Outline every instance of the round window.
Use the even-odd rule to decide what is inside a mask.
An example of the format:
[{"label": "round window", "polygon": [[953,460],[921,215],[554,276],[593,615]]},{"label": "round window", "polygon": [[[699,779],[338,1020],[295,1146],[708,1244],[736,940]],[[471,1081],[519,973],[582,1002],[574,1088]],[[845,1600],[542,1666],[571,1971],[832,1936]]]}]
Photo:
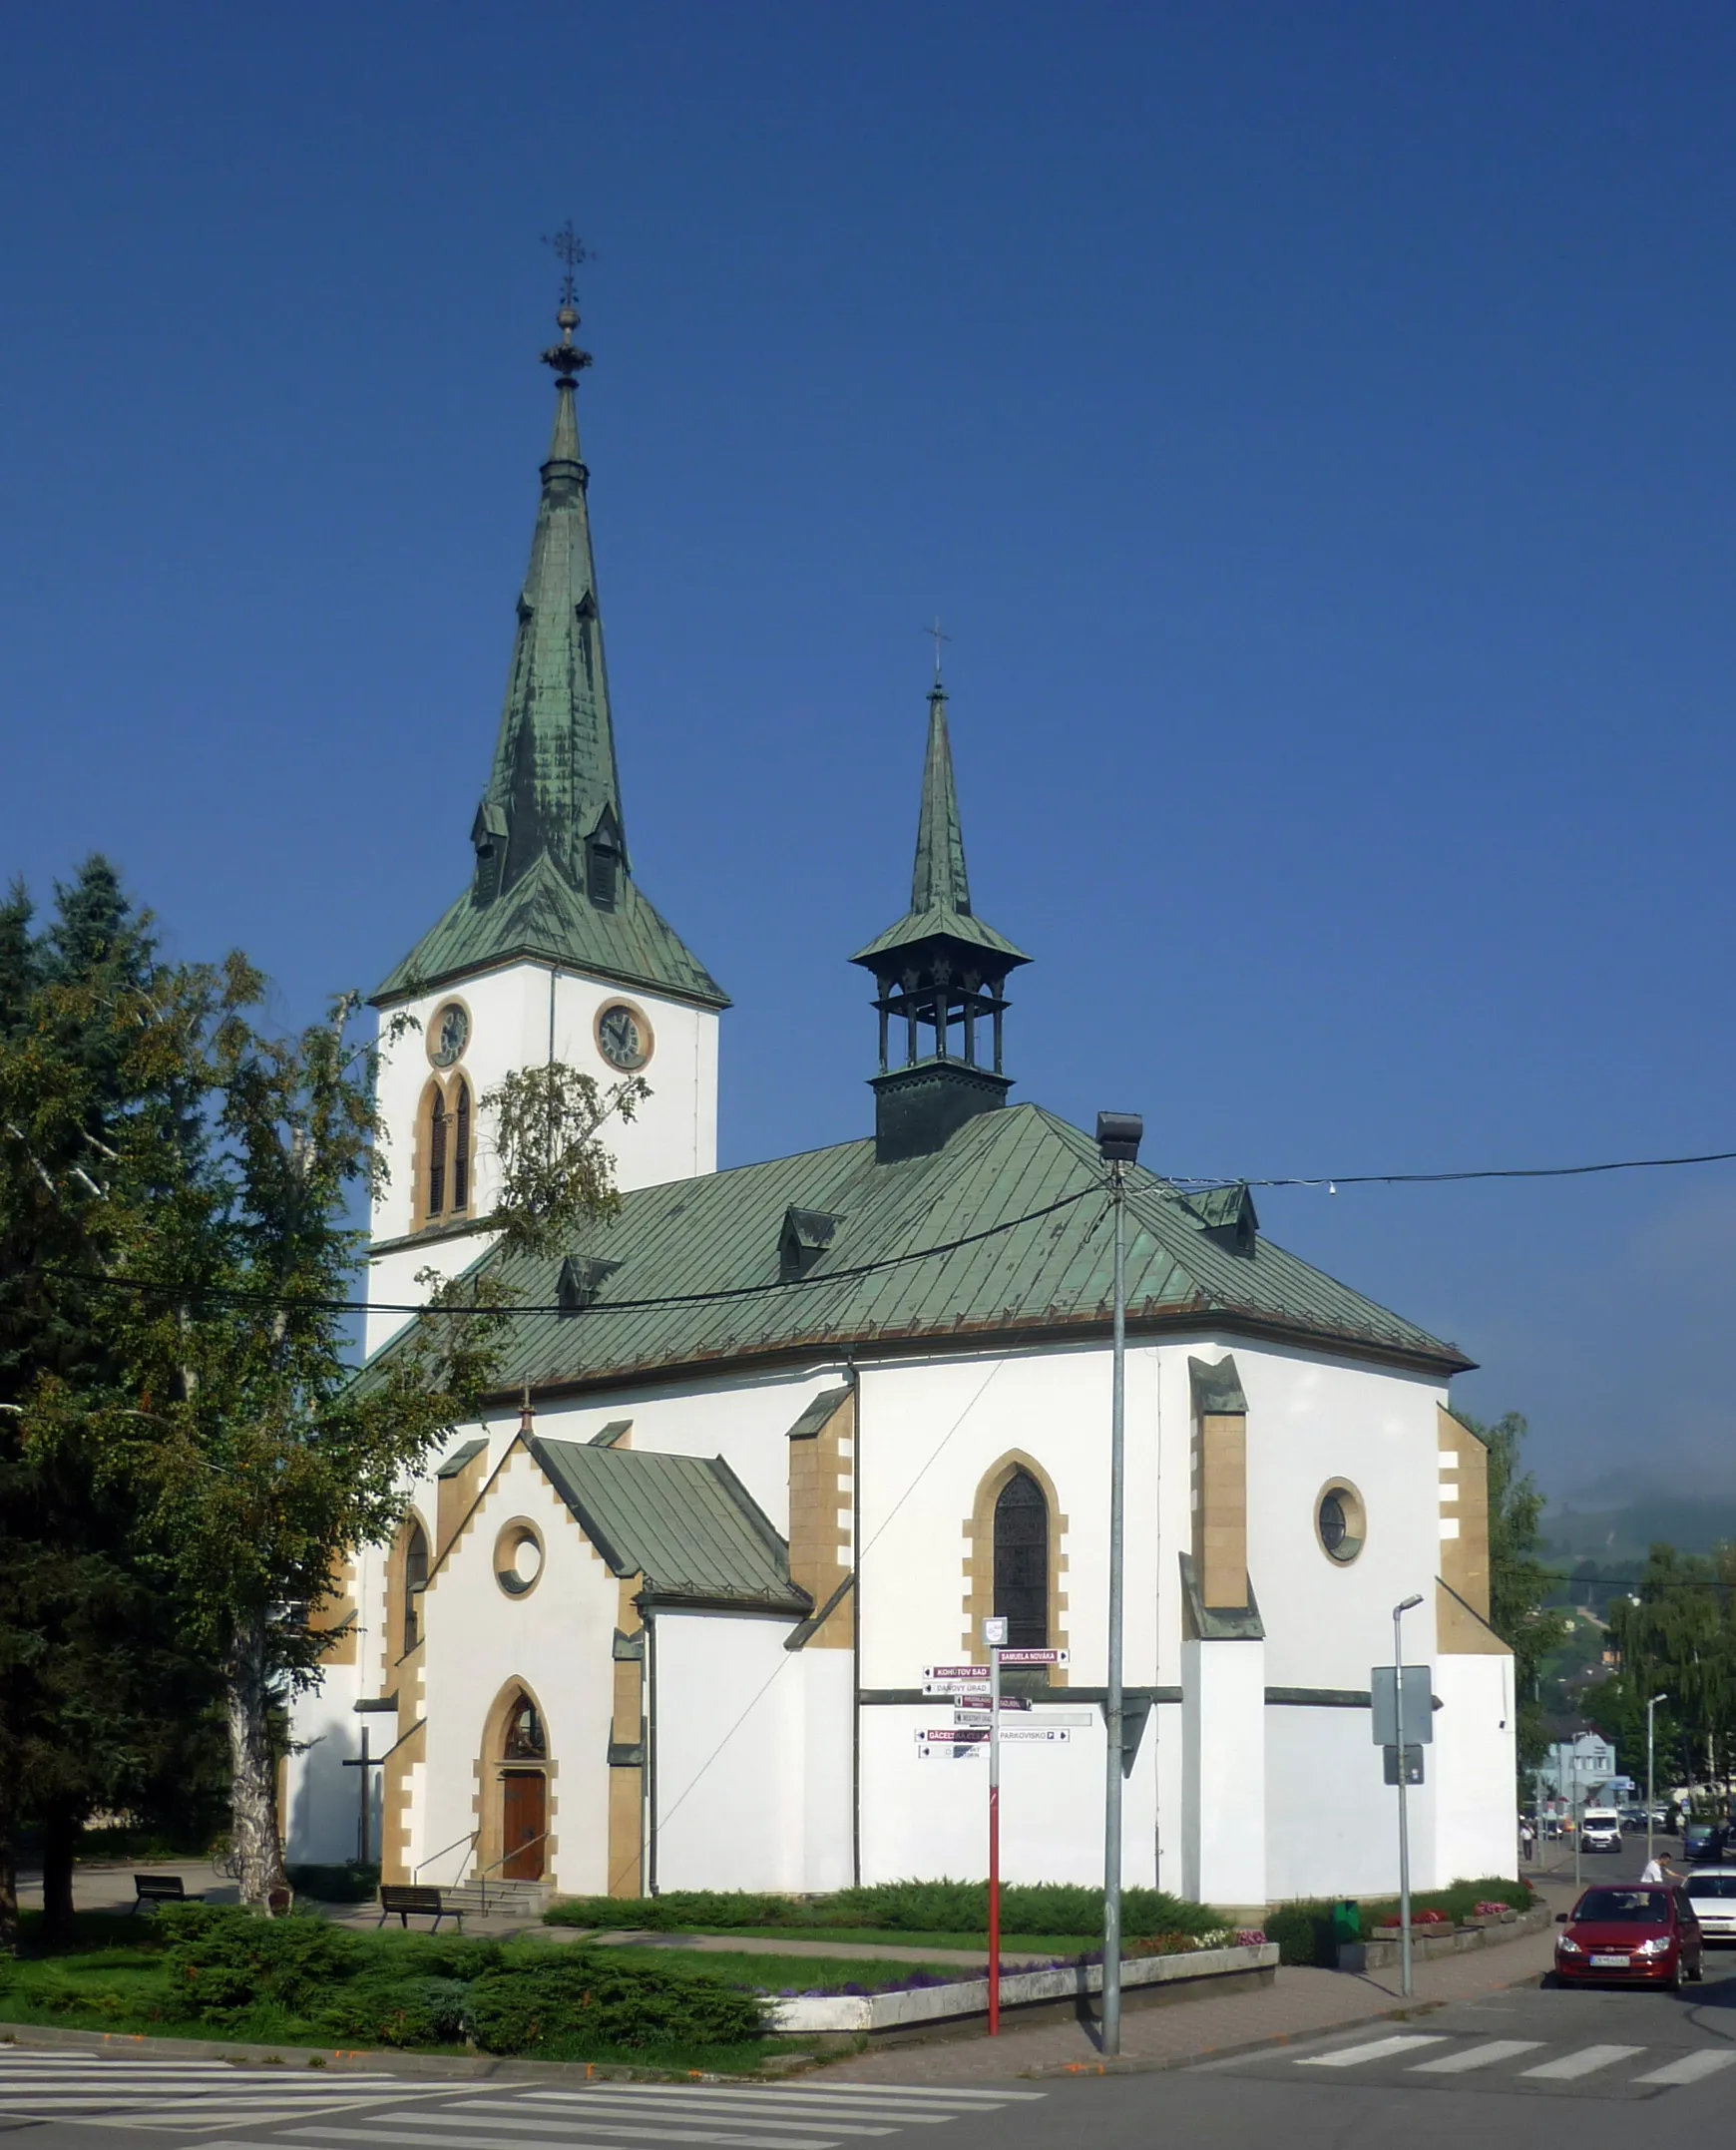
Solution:
[{"label": "round window", "polygon": [[494,1560],[497,1582],[505,1593],[516,1596],[528,1594],[540,1578],[544,1562],[544,1548],[540,1536],[531,1524],[522,1519],[505,1525],[497,1538]]},{"label": "round window", "polygon": [[1342,1481],[1329,1482],[1318,1498],[1315,1519],[1317,1535],[1322,1548],[1335,1563],[1348,1564],[1358,1556],[1366,1539],[1366,1512],[1360,1496],[1353,1487]]}]

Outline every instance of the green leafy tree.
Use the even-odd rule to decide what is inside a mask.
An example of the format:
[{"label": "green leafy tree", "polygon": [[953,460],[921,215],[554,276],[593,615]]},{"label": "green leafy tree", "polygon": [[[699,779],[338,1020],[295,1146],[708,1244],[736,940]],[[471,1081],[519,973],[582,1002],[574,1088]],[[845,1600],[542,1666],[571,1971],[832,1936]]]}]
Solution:
[{"label": "green leafy tree", "polygon": [[1491,1626],[1514,1652],[1519,1762],[1521,1770],[1535,1765],[1547,1748],[1547,1739],[1538,1691],[1542,1662],[1562,1641],[1565,1631],[1563,1614],[1545,1604],[1553,1583],[1539,1560],[1544,1497],[1519,1463],[1528,1425],[1521,1414],[1509,1413],[1487,1426],[1461,1411],[1457,1416],[1486,1445],[1488,1456]]},{"label": "green leafy tree", "polygon": [[[46,1443],[36,1406],[46,1384],[88,1413],[113,1408],[125,1392],[125,1362],[111,1304],[84,1280],[109,1252],[107,1176],[135,1124],[174,1125],[174,1109],[151,1091],[139,1043],[148,1033],[159,968],[148,920],[133,913],[111,865],[98,857],[61,890],[49,929],[33,938],[29,899],[17,888],[0,912],[0,1946],[16,1937],[15,1844],[25,1826],[40,1836],[49,1936],[71,1924],[73,1866],[81,1826],[96,1806],[123,1806],[180,1769],[185,1727],[211,1693],[210,1675],[194,1654],[143,1545],[138,1494],[111,1475],[88,1422]],[[164,1710],[170,1692],[185,1698],[187,1712]]]},{"label": "green leafy tree", "polygon": [[1727,1776],[1736,1721],[1736,1545],[1721,1544],[1709,1555],[1682,1554],[1670,1544],[1654,1543],[1632,1591],[1612,1606],[1611,1630],[1621,1655],[1621,1670],[1611,1704],[1641,1726],[1645,1699],[1661,1693],[1668,1700],[1657,1712],[1658,1754],[1669,1759],[1670,1774],[1687,1781]]}]

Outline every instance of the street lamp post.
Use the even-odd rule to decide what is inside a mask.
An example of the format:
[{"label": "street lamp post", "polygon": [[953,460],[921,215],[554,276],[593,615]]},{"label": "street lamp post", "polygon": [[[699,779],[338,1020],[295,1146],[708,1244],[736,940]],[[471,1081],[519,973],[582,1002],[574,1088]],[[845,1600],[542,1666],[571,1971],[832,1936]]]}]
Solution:
[{"label": "street lamp post", "polygon": [[1393,1617],[1395,1637],[1395,1730],[1398,1758],[1399,1837],[1402,1970],[1402,1995],[1408,1999],[1413,1993],[1413,1956],[1411,1919],[1411,1899],[1406,1772],[1402,1628],[1403,1613],[1422,1605],[1422,1596],[1413,1594],[1394,1608]]},{"label": "street lamp post", "polygon": [[1654,1833],[1655,1773],[1655,1708],[1668,1698],[1660,1694],[1649,1699],[1646,1706],[1646,1843],[1648,1869],[1654,1857],[1653,1840]]},{"label": "street lamp post", "polygon": [[1108,1169],[1113,1225],[1112,1372],[1109,1512],[1107,1673],[1104,1710],[1106,1723],[1103,1945],[1101,2019],[1102,2051],[1107,2057],[1119,2054],[1121,2006],[1121,1810],[1123,1775],[1123,1536],[1124,1482],[1125,1248],[1125,1186],[1127,1170],[1136,1160],[1143,1129],[1140,1114],[1098,1112],[1095,1131],[1100,1157]]}]

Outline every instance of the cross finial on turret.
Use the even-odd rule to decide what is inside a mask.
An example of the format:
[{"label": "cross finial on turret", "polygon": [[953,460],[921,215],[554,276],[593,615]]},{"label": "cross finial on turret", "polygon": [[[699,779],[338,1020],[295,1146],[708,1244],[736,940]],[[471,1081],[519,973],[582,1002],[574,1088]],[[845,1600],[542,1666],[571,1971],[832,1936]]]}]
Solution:
[{"label": "cross finial on turret", "polygon": [[581,319],[576,304],[576,270],[581,263],[594,257],[586,247],[569,218],[557,233],[545,236],[544,241],[564,264],[561,299],[556,321],[562,332],[561,342],[541,354],[543,362],[555,369],[562,385],[570,385],[578,372],[592,364],[592,355],[573,344],[573,331]]},{"label": "cross finial on turret", "polygon": [[938,688],[942,683],[942,644],[953,639],[944,633],[937,614],[930,630],[924,631],[932,638],[935,647],[935,684]]}]

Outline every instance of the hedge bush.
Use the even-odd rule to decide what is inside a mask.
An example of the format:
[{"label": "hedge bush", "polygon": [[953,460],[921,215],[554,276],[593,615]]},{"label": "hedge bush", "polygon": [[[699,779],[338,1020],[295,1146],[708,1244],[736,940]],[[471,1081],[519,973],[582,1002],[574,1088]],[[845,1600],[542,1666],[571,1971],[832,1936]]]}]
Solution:
[{"label": "hedge bush", "polygon": [[[874,1929],[896,1933],[987,1934],[988,1884],[944,1881],[882,1884],[804,1900],[753,1893],[673,1892],[651,1899],[577,1898],[558,1903],[544,1914],[546,1923],[609,1930],[674,1931],[709,1928],[730,1931],[756,1927]],[[1009,1934],[1089,1935],[1101,1930],[1103,1911],[1101,1889],[1070,1885],[1004,1885],[1001,1894],[1001,1929]],[[1149,1889],[1129,1888],[1123,1894],[1122,1929],[1129,1936],[1162,1933],[1206,1934],[1226,1924],[1217,1911]]]},{"label": "hedge bush", "polygon": [[502,2055],[603,2046],[628,2049],[736,2045],[763,2035],[762,1996],[678,1963],[625,1963],[602,1951],[429,1935],[360,1935],[312,1916],[265,1920],[245,1910],[190,1904],[164,1907],[159,1920],[170,1991],[166,2014],[229,2032],[257,2023],[261,2010],[274,2011],[344,2042],[410,2047],[470,2042]]}]

